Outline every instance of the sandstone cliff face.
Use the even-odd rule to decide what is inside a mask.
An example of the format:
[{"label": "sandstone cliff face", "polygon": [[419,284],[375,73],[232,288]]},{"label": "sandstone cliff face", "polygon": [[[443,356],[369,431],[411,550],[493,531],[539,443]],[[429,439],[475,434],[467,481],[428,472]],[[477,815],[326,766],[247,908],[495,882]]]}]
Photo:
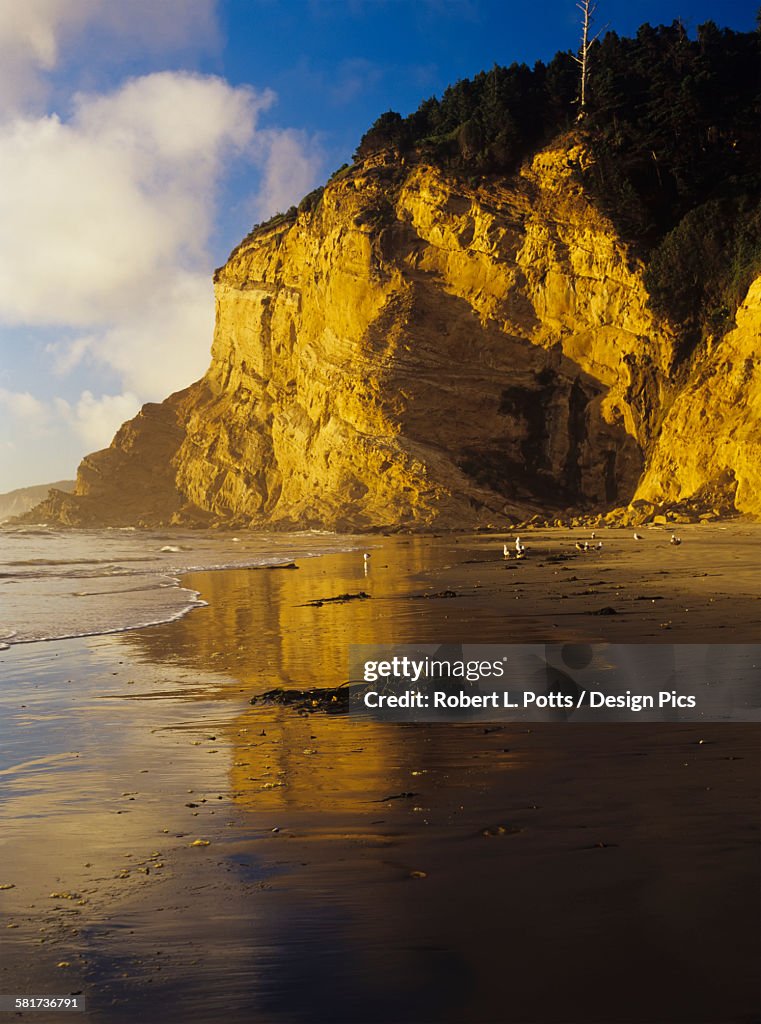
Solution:
[{"label": "sandstone cliff face", "polygon": [[642,454],[671,357],[671,339],[651,321],[641,283],[628,266],[624,248],[575,183],[574,153],[545,153],[510,187],[470,188],[424,166],[403,174],[382,163],[370,164],[328,187],[316,211],[244,243],[216,277],[217,323],[205,400],[193,407],[176,461],[178,487],[193,503],[219,516],[242,515],[256,523],[354,528],[495,522],[508,513],[520,517],[547,505],[620,502],[632,496],[642,469]]},{"label": "sandstone cliff face", "polygon": [[687,384],[675,400],[665,420],[637,496],[659,504],[695,500],[722,508],[733,506],[739,511],[761,519],[761,280],[761,276],[752,283],[745,301],[737,312],[735,328],[699,358]]},{"label": "sandstone cliff face", "polygon": [[[639,267],[578,183],[584,151],[560,147],[542,152],[516,178],[474,186],[427,166],[400,164],[380,155],[331,182],[315,209],[255,233],[241,244],[215,278],[217,315],[210,370],[202,381],[159,406],[148,406],[118,433],[111,448],[82,462],[75,499],[58,496],[49,514],[73,523],[228,521],[262,527],[350,529],[502,524],[507,516],[521,519],[541,510],[622,506],[635,495],[676,501],[729,472],[739,473],[738,500],[751,511],[754,487],[751,449],[738,454],[757,422],[757,404],[743,420],[732,397],[748,367],[742,361],[754,314],[752,297],[740,335],[705,360],[692,386],[706,410],[704,421],[726,441],[710,462],[664,455],[658,439],[665,409],[664,444],[688,449],[696,404],[686,391],[674,403],[674,338],[650,313]],[[721,424],[711,417],[713,379],[730,361],[736,384],[724,386]]]}]

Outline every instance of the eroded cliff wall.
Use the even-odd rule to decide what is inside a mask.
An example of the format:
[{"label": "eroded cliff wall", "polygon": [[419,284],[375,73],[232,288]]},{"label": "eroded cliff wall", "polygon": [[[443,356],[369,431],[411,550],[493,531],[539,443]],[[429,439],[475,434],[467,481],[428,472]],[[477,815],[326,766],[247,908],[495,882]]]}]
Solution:
[{"label": "eroded cliff wall", "polygon": [[[758,366],[748,340],[758,326],[758,293],[750,296],[733,335],[703,361],[681,395],[675,390],[675,337],[649,310],[640,267],[580,185],[583,149],[559,146],[540,153],[515,178],[471,184],[430,167],[379,155],[332,181],[312,210],[254,233],[237,248],[215,278],[217,313],[210,370],[202,381],[123,426],[110,448],[84,459],[74,499],[56,495],[46,511],[69,522],[230,522],[263,527],[348,529],[487,525],[564,508],[611,508],[637,496],[659,501],[682,500],[731,472],[738,481],[738,508],[759,511],[753,423],[758,424]],[[709,460],[687,455],[697,416],[705,438],[724,438]],[[755,396],[750,402],[741,382],[750,372]]]},{"label": "eroded cliff wall", "polygon": [[679,393],[665,418],[637,496],[657,504],[691,501],[721,509],[734,507],[738,511],[761,519],[761,276],[751,286],[745,300],[737,312],[734,329],[699,356],[686,385]]}]

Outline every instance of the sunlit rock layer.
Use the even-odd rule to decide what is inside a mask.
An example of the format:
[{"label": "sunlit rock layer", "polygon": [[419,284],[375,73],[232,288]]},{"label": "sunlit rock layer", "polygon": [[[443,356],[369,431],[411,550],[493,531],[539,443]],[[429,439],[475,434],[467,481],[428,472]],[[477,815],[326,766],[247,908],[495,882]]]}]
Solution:
[{"label": "sunlit rock layer", "polygon": [[586,155],[579,146],[559,146],[540,152],[512,178],[470,181],[390,154],[380,154],[336,176],[312,207],[253,231],[215,275],[216,323],[210,368],[202,380],[158,405],[150,405],[120,429],[109,449],[87,457],[80,466],[75,497],[55,493],[34,515],[75,525],[227,523],[266,528],[378,529],[493,526],[561,512],[604,512],[642,498],[658,506],[690,501],[721,510],[761,514],[759,419],[761,400],[758,341],[761,330],[761,279],[752,287],[731,334],[679,366],[674,332],[650,312],[641,266],[579,183]]}]

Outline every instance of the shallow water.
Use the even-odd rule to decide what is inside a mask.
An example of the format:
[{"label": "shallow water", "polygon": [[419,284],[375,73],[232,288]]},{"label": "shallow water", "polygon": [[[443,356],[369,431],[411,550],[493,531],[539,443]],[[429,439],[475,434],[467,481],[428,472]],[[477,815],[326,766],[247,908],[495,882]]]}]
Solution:
[{"label": "shallow water", "polygon": [[0,529],[0,644],[102,634],[175,620],[202,603],[195,591],[180,584],[180,577],[188,572],[236,567],[273,565],[357,546],[353,538],[311,533],[279,535],[245,533],[240,537],[208,531],[168,532],[119,529],[92,531],[66,531],[40,527]]}]

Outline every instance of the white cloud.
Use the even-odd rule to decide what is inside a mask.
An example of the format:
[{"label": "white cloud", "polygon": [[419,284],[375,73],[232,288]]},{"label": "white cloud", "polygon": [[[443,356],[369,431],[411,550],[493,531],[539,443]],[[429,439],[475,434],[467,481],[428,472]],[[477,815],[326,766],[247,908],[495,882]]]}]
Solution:
[{"label": "white cloud", "polygon": [[139,398],[132,391],[117,395],[104,395],[98,399],[88,390],[84,390],[76,404],[72,405],[60,398],[55,400],[56,413],[72,428],[90,450],[106,447],[121,424],[135,415],[142,404]]},{"label": "white cloud", "polygon": [[32,438],[47,439],[48,447],[51,435],[59,436],[62,428],[70,428],[89,449],[107,445],[120,425],[139,411],[142,402],[134,392],[129,391],[116,395],[103,395],[97,398],[88,390],[84,390],[77,401],[71,403],[62,398],[56,398],[51,401],[43,402],[29,392],[16,392],[0,387],[0,408],[4,411],[3,427],[11,436],[4,443],[8,446],[14,446],[14,439],[28,441]]},{"label": "white cloud", "polygon": [[29,392],[16,392],[0,387],[0,406],[11,418],[27,423],[36,423],[41,425],[46,421],[47,413],[44,404]]},{"label": "white cloud", "polygon": [[123,388],[157,401],[200,376],[207,367],[213,327],[213,302],[207,241],[214,220],[216,187],[229,163],[237,159],[265,167],[261,189],[254,206],[263,217],[297,199],[313,185],[320,161],[301,132],[256,129],[257,116],[274,101],[272,92],[233,87],[218,78],[164,71],[129,81],[109,96],[77,96],[71,121],[65,122],[56,116],[18,119],[0,135],[0,161],[5,172],[0,198],[0,320],[10,325],[75,327],[82,332],[72,341],[48,346],[56,373],[67,373],[92,363],[118,371]]},{"label": "white cloud", "polygon": [[277,211],[283,212],[293,203],[299,200],[314,187],[317,170],[322,162],[322,156],[314,143],[302,132],[294,130],[284,130],[276,131],[266,130],[260,133],[265,143],[263,180],[255,204],[256,214],[262,219]]},{"label": "white cloud", "polygon": [[0,6],[0,110],[15,110],[27,103],[38,101],[44,93],[44,81],[41,73],[52,70],[58,61],[60,37],[68,30],[79,28],[86,21],[90,0],[26,0],[26,2],[7,2]]},{"label": "white cloud", "polygon": [[[70,462],[73,451],[106,446],[121,422],[148,400],[158,401],[201,376],[208,365],[214,317],[209,239],[215,225],[219,192],[226,175],[248,167],[252,181],[249,198],[236,204],[254,210],[257,220],[292,204],[315,185],[323,160],[313,139],[298,131],[258,128],[258,118],[276,99],[271,91],[234,86],[219,78],[180,71],[160,71],[134,77],[107,93],[63,95],[56,112],[40,112],[47,74],[75,58],[103,63],[115,50],[162,53],[216,34],[215,0],[131,0],[128,5],[105,0],[0,0],[0,115],[11,113],[0,125],[0,342],[5,390],[0,390],[0,406],[6,413],[0,445],[17,443],[18,458],[10,467],[0,459],[0,477],[10,474],[29,482],[32,462],[51,467],[57,446]],[[47,344],[49,373],[69,377],[65,391],[70,400],[35,397],[13,372],[20,363],[17,337],[23,328],[56,330],[68,340]],[[61,382],[39,379],[39,395],[61,394]],[[50,468],[40,470],[40,478],[50,478]]]},{"label": "white cloud", "polygon": [[[147,400],[159,401],[200,377],[208,366],[214,315],[208,238],[214,223],[216,193],[223,174],[234,160],[264,169],[255,205],[259,218],[289,205],[314,186],[321,160],[304,135],[292,131],[256,130],[257,115],[273,101],[272,93],[233,87],[220,79],[166,71],[132,80],[108,96],[77,96],[70,121],[51,116],[19,118],[0,132],[0,164],[4,168],[0,197],[0,322],[15,327],[61,327],[69,340],[48,345],[50,372],[74,376],[84,396],[72,406],[57,403],[54,417],[61,451],[71,452],[75,438],[84,450],[107,445],[116,428]],[[116,379],[121,394],[96,397],[97,387],[87,375],[93,367]],[[50,423],[53,412],[27,395],[28,422]],[[28,458],[51,464],[49,452],[34,453],[27,433]],[[12,339],[4,359],[7,368],[13,365]],[[23,403],[17,394],[13,401],[17,413]]]},{"label": "white cloud", "polygon": [[121,57],[126,59],[138,52],[178,51],[194,45],[213,46],[218,42],[215,0],[131,0],[127,3],[111,0],[5,0],[0,6],[0,114],[34,108],[45,99],[48,91],[47,75],[65,61],[69,44],[86,34],[88,67],[100,62],[111,63]]},{"label": "white cloud", "polygon": [[168,185],[180,174],[204,183],[227,147],[242,149],[252,140],[255,118],[260,111],[270,106],[276,97],[270,89],[258,92],[248,87],[232,87],[222,79],[183,72],[160,72],[130,80],[114,94],[103,96],[79,95],[75,100],[74,126],[86,137],[98,138],[99,144],[140,158],[143,182],[146,187]]},{"label": "white cloud", "polygon": [[61,397],[43,402],[29,392],[16,392],[0,387],[0,408],[3,414],[0,423],[0,491],[42,482],[70,475],[82,450],[93,451],[107,446],[122,423],[136,414],[142,405],[141,399],[133,392],[128,390],[121,394],[96,396],[89,390],[84,390],[76,401],[70,403]]},{"label": "white cloud", "polygon": [[97,339],[95,335],[84,335],[66,343],[50,343],[45,346],[45,352],[53,357],[52,368],[54,373],[61,375],[68,374],[79,365],[87,355],[89,349],[96,343]]},{"label": "white cloud", "polygon": [[174,391],[200,377],[207,369],[214,322],[213,290],[209,274],[176,272],[167,276],[164,289],[151,294],[127,317],[101,331],[80,336],[65,344],[49,346],[58,372],[69,372],[84,362],[108,366],[117,372],[124,386],[140,395],[144,401],[160,401]]},{"label": "white cloud", "polygon": [[40,324],[61,323],[87,326],[127,315],[177,267],[202,266],[214,209],[215,189],[226,161],[253,144],[256,116],[271,100],[271,94],[233,87],[219,79],[166,71],[133,80],[108,97],[78,97],[74,117],[64,124],[57,116],[16,120],[0,137],[0,163],[3,167],[3,187],[0,191],[0,253],[7,269],[0,278],[0,317],[10,323]]}]

